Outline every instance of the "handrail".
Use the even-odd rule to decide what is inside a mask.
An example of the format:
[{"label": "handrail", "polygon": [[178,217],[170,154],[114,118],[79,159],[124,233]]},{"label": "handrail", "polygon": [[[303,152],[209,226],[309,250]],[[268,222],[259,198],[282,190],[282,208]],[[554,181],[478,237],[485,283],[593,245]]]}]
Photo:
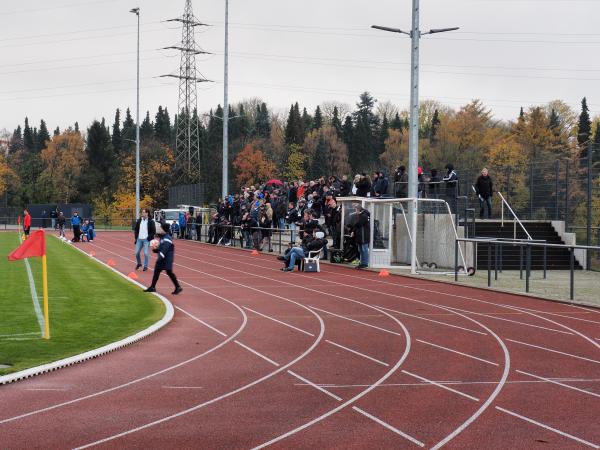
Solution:
[{"label": "handrail", "polygon": [[[500,192],[497,192],[500,197],[502,201],[502,206],[501,223],[503,227],[504,225],[504,205],[506,205],[509,210],[512,214],[514,219],[513,220],[513,224],[516,220],[520,226],[527,236],[529,240],[533,240],[531,236],[526,229],[511,207],[503,196]],[[516,226],[515,224],[514,236],[516,239]]]}]

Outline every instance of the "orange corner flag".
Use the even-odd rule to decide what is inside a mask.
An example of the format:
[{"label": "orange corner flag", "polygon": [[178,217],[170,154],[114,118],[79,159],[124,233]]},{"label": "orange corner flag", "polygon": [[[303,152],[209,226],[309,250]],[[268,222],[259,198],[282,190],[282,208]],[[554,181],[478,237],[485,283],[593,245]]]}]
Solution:
[{"label": "orange corner flag", "polygon": [[26,240],[16,249],[8,255],[8,261],[14,261],[32,257],[40,257],[46,255],[46,249],[45,234],[44,230],[39,230],[32,233],[27,240]]}]

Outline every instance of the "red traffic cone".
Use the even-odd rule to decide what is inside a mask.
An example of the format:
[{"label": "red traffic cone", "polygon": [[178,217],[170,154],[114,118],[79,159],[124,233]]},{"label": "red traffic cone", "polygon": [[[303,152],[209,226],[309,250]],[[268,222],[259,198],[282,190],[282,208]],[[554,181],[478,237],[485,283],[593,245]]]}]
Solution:
[{"label": "red traffic cone", "polygon": [[92,250],[92,252],[91,250],[89,254],[91,257],[95,257],[96,256],[96,252]]},{"label": "red traffic cone", "polygon": [[116,266],[116,262],[112,259],[109,259],[107,262],[107,263],[110,267],[114,267]]},{"label": "red traffic cone", "polygon": [[379,272],[378,276],[381,277],[389,277],[390,275],[389,271],[385,269],[383,269]]},{"label": "red traffic cone", "polygon": [[134,280],[137,280],[139,278],[137,274],[134,272],[130,272],[128,275],[128,277]]},{"label": "red traffic cone", "polygon": [[251,255],[255,256],[259,255],[259,253],[255,248],[251,253]]}]

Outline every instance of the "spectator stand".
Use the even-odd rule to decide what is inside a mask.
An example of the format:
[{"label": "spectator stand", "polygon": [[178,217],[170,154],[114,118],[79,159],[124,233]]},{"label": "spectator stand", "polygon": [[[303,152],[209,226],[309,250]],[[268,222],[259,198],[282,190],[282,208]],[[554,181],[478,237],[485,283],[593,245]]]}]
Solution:
[{"label": "spectator stand", "polygon": [[[464,237],[465,231],[464,226],[456,227],[448,203],[441,199],[410,199],[355,197],[337,198],[342,207],[341,229],[345,231],[345,237],[342,241],[342,251],[345,251],[347,246],[352,244],[347,232],[355,213],[354,205],[358,204],[370,212],[369,268],[382,269],[411,269],[411,244],[413,240],[409,228],[409,217],[410,205],[416,201],[417,207],[416,264],[421,274],[434,273],[454,274],[454,244],[456,239]],[[464,269],[473,265],[468,247],[474,245],[469,243],[464,251],[460,249],[460,261]]]}]

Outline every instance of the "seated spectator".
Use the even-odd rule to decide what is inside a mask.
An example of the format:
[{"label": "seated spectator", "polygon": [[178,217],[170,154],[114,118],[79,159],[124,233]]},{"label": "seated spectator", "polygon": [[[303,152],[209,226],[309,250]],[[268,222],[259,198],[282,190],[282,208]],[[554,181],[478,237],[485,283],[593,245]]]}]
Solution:
[{"label": "seated spectator", "polygon": [[288,264],[281,271],[289,272],[293,271],[298,258],[302,259],[308,256],[309,252],[324,249],[327,245],[327,241],[324,237],[324,233],[320,231],[313,236],[309,234],[306,234],[302,241],[301,246],[293,247],[283,256],[278,258],[283,260]]}]

